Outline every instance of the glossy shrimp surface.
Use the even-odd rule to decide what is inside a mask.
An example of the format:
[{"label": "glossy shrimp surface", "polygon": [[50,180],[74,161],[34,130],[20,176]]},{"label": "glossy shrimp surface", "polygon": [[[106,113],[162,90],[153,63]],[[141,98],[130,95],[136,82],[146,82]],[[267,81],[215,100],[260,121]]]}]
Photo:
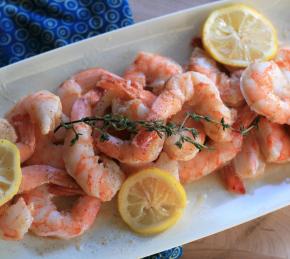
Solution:
[{"label": "glossy shrimp surface", "polygon": [[127,101],[126,101],[116,98],[112,100],[112,105],[111,110],[112,108],[112,114],[117,115],[121,115],[133,120],[143,120],[148,116],[150,109],[139,99],[134,99]]},{"label": "glossy shrimp surface", "polygon": [[145,164],[129,165],[131,164],[121,164],[121,166],[124,171],[125,172],[129,174],[133,174],[141,170],[146,169],[152,167],[156,167],[160,169],[164,170],[174,177],[179,181],[179,168],[178,161],[175,160],[170,158],[165,152],[161,152],[157,160],[156,161]]},{"label": "glossy shrimp surface", "polygon": [[222,167],[227,163],[231,161],[238,153],[241,149],[242,143],[242,136],[238,133],[232,132],[233,136],[232,141],[226,142],[211,142],[207,145],[212,149],[204,149],[195,156],[192,160],[181,162],[179,162],[179,174],[181,182],[188,183],[199,179],[213,172]]},{"label": "glossy shrimp surface", "polygon": [[255,178],[263,174],[265,169],[265,165],[266,165],[259,145],[257,140],[257,136],[255,131],[252,131],[251,134],[245,137],[243,143],[242,149],[234,159],[232,163],[233,163],[236,173],[243,179],[251,178]]},{"label": "glossy shrimp surface", "polygon": [[9,121],[13,121],[15,116],[23,116],[27,114],[29,115],[31,122],[35,124],[40,130],[41,134],[45,135],[52,131],[59,124],[61,117],[62,106],[61,105],[60,98],[54,94],[45,90],[43,90],[27,96],[20,100],[6,116]]},{"label": "glossy shrimp surface", "polygon": [[159,92],[164,86],[167,80],[171,77],[176,74],[182,73],[182,67],[170,58],[151,53],[145,52],[140,52],[135,59],[133,64],[126,70],[124,74],[124,78],[130,80],[134,83],[138,85],[138,87],[142,89],[146,87],[151,87],[155,93]]},{"label": "glossy shrimp surface", "polygon": [[235,193],[240,194],[245,194],[246,188],[244,183],[244,179],[251,179],[256,178],[264,174],[266,163],[264,158],[261,152],[261,149],[257,140],[257,132],[251,132],[251,135],[246,136],[243,142],[242,149],[232,161],[227,165],[220,170],[220,174],[228,190]]},{"label": "glossy shrimp surface", "polygon": [[[187,142],[183,143],[182,147],[178,147],[176,144],[181,136],[176,135],[172,135],[166,139],[163,149],[168,155],[171,159],[179,161],[185,161],[193,159],[197,154],[199,150],[194,144]],[[184,136],[191,139],[193,141],[198,144],[203,145],[206,137],[204,132],[203,127],[200,122],[197,122],[191,119],[184,124],[185,127],[194,128],[196,131],[196,136],[193,136],[191,132],[185,131],[179,132]],[[186,116],[187,112],[191,110],[192,107],[186,106],[178,113],[171,118],[169,121],[180,125],[183,121]]]},{"label": "glossy shrimp surface", "polygon": [[63,145],[61,144],[55,144],[53,141],[53,134],[43,135],[37,130],[35,130],[35,137],[36,139],[35,144],[35,148],[34,152],[30,158],[25,162],[25,165],[49,165],[57,168],[64,169],[63,152]]},{"label": "glossy shrimp surface", "polygon": [[[80,134],[79,139],[73,146],[70,141],[74,138],[75,133],[71,130],[67,135],[64,146],[64,157],[65,167],[70,175],[74,178],[87,194],[98,198],[103,201],[111,200],[116,193],[120,188],[122,183],[124,180],[124,176],[118,165],[112,160],[104,156],[100,157],[95,154],[94,145],[92,135],[92,128],[88,125],[84,123],[75,124],[75,130]],[[78,99],[74,104],[72,109],[71,118],[73,121],[84,117],[90,116],[92,111],[92,104],[99,100],[98,94],[94,92],[88,92],[86,95]]]},{"label": "glossy shrimp surface", "polygon": [[14,127],[5,119],[0,118],[0,139],[6,139],[14,143],[17,141],[17,134]]},{"label": "glossy shrimp surface", "polygon": [[284,163],[290,161],[290,136],[285,127],[285,125],[281,125],[276,123],[271,122],[265,118],[260,118],[259,124],[257,138],[263,154],[267,162],[272,163]]},{"label": "glossy shrimp surface", "polygon": [[[205,116],[209,116],[213,119],[219,121],[223,118],[226,123],[230,125],[234,122],[236,115],[235,111],[229,109],[222,101],[218,89],[210,79],[204,75],[197,72],[187,72],[172,77],[167,83],[164,89],[152,105],[151,112],[149,119],[165,119],[169,118],[181,110],[183,105],[187,102],[193,107],[192,111]],[[216,141],[226,141],[231,138],[230,131],[224,131],[222,127],[223,126],[203,121],[202,122],[205,132],[209,137]]]},{"label": "glossy shrimp surface", "polygon": [[32,212],[33,214],[34,207],[30,205],[27,205],[23,198],[19,198],[15,204],[9,205],[3,211],[0,216],[0,229],[1,235],[3,239],[14,240],[21,240],[28,231],[31,226],[33,219]]},{"label": "glossy shrimp surface", "polygon": [[88,196],[81,196],[74,204],[69,212],[63,211],[59,211],[51,199],[56,196],[56,195],[51,192],[47,185],[43,185],[27,193],[23,194],[23,197],[28,205],[35,207],[32,213],[33,220],[30,231],[39,236],[46,236],[55,237],[63,239],[68,239],[76,237],[82,234],[91,227],[95,220],[100,208],[100,201],[96,198]]},{"label": "glossy shrimp surface", "polygon": [[231,107],[237,107],[241,106],[244,102],[244,98],[240,90],[240,78],[243,70],[239,70],[232,72],[229,76],[223,72],[221,72],[215,60],[214,60],[201,49],[197,47],[192,52],[188,66],[188,71],[194,71],[199,72],[207,76],[215,83],[219,90],[221,98],[225,104]]},{"label": "glossy shrimp surface", "polygon": [[14,128],[17,134],[17,139],[16,143],[20,153],[21,162],[26,161],[34,153],[35,149],[35,126],[39,130],[42,135],[45,135],[52,131],[60,121],[61,115],[61,105],[59,97],[53,94],[48,91],[43,90],[27,96],[23,98],[13,107],[11,111],[6,114],[8,120]]},{"label": "glossy shrimp surface", "polygon": [[119,78],[118,76],[113,74],[108,71],[98,67],[94,68],[91,68],[80,72],[74,75],[63,83],[58,89],[57,92],[58,96],[60,97],[63,108],[63,112],[68,116],[70,116],[72,106],[73,106],[74,102],[84,94],[91,90],[95,88],[98,81],[105,75],[109,75],[110,77]]},{"label": "glossy shrimp surface", "polygon": [[271,61],[267,62],[257,62],[250,64],[243,73],[241,83],[241,91],[246,100],[247,104],[257,113],[264,116],[271,121],[280,124],[290,124],[290,83],[285,75],[285,70],[283,73],[275,62]]},{"label": "glossy shrimp surface", "polygon": [[20,187],[18,193],[22,194],[30,191],[42,185],[49,184],[57,185],[58,186],[65,187],[66,189],[70,189],[72,193],[79,194],[84,194],[80,188],[69,174],[65,171],[51,166],[45,165],[33,165],[31,166],[27,166],[22,168],[22,179]]},{"label": "glossy shrimp surface", "polygon": [[16,143],[18,150],[19,148],[21,163],[22,163],[29,159],[33,154],[35,150],[36,141],[35,132],[35,127],[33,123],[31,121],[29,115],[25,114],[25,115],[18,114],[18,115],[13,116],[10,120],[11,125],[13,126],[17,134],[17,138]]}]

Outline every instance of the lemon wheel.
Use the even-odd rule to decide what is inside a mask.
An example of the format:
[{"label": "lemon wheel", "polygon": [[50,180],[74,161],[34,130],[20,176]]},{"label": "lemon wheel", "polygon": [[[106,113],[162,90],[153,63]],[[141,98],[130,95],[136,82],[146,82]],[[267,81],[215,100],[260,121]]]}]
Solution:
[{"label": "lemon wheel", "polygon": [[268,60],[274,57],[277,51],[277,35],[275,29],[269,20],[253,9],[244,5],[238,4],[216,10],[211,13],[207,19],[203,27],[202,38],[203,44],[205,48],[212,56],[217,61],[224,64],[237,67],[245,67],[255,60]]},{"label": "lemon wheel", "polygon": [[138,233],[146,235],[156,234],[165,230],[176,223],[176,222],[181,216],[186,205],[186,194],[182,185],[172,176],[168,172],[155,168],[151,168],[140,171],[128,178],[122,186],[118,196],[118,206],[121,216],[131,229]]},{"label": "lemon wheel", "polygon": [[20,163],[20,156],[18,148],[14,144],[9,141],[4,139],[0,139],[0,206],[2,205],[12,198],[17,193],[20,186],[22,177]]}]

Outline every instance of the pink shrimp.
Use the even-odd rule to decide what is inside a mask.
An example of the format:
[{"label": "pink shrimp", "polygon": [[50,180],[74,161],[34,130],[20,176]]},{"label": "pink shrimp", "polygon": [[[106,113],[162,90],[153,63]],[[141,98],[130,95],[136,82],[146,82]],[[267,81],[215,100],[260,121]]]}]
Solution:
[{"label": "pink shrimp", "polygon": [[178,161],[171,159],[165,152],[161,152],[157,160],[156,161],[145,164],[129,165],[131,164],[121,164],[121,168],[123,169],[126,174],[133,174],[141,170],[152,167],[156,167],[163,170],[167,171],[169,174],[173,176],[179,181],[179,170]]},{"label": "pink shrimp", "polygon": [[25,162],[25,161],[31,157],[35,150],[35,145],[36,141],[35,136],[35,128],[31,121],[30,122],[30,118],[28,114],[24,115],[19,115],[13,116],[10,120],[11,125],[13,126],[16,131],[17,135],[17,139],[16,144],[19,150],[20,154],[21,163]]},{"label": "pink shrimp", "polygon": [[242,75],[241,84],[241,91],[248,105],[257,113],[264,116],[269,120],[275,123],[284,124],[290,124],[290,78],[289,73],[290,63],[288,58],[290,50],[285,49],[280,51],[277,58],[277,64],[273,61],[265,62],[255,62],[249,65]]},{"label": "pink shrimp", "polygon": [[[197,154],[200,150],[193,144],[188,142],[184,142],[181,148],[175,145],[178,140],[179,140],[180,136],[174,135],[167,138],[164,144],[163,150],[168,154],[170,158],[175,160],[182,161],[187,161],[193,159]],[[202,145],[205,140],[205,134],[202,126],[200,122],[197,122],[191,119],[186,122],[184,126],[187,127],[196,129],[196,136],[193,136],[191,132],[187,131],[180,132],[182,135],[189,138],[194,141],[198,144]],[[187,112],[191,110],[192,108],[188,106],[184,106],[181,111],[172,117],[171,122],[181,124],[185,117]]]},{"label": "pink shrimp", "polygon": [[17,141],[17,135],[15,130],[13,126],[5,119],[0,118],[0,139],[6,139],[14,143]]},{"label": "pink shrimp", "polygon": [[230,163],[226,165],[219,171],[219,173],[220,177],[228,191],[238,194],[245,194],[246,192],[246,188],[243,180],[237,173],[233,164],[234,163]]},{"label": "pink shrimp", "polygon": [[33,219],[32,213],[34,209],[32,205],[27,205],[24,200],[21,196],[14,204],[6,206],[0,216],[0,231],[3,239],[14,240],[21,240],[28,231],[31,226]]},{"label": "pink shrimp", "polygon": [[257,140],[256,133],[255,131],[252,131],[249,135],[245,137],[243,143],[241,152],[235,157],[232,163],[233,163],[235,170],[237,173],[242,179],[253,178],[263,174],[265,169],[265,163]]},{"label": "pink shrimp", "polygon": [[44,135],[40,134],[40,133],[37,129],[36,132],[36,141],[35,150],[31,157],[25,162],[25,165],[38,165],[40,164],[49,165],[57,168],[64,169],[63,152],[63,145],[59,144],[54,144],[53,141],[53,136],[52,134]]},{"label": "pink shrimp", "polygon": [[[242,149],[243,138],[239,132],[233,131],[229,131],[232,136],[231,141],[227,142],[215,142],[211,141],[207,144],[211,149],[204,149],[200,152],[191,160],[184,162],[179,162],[179,170],[180,178],[182,182],[189,182],[194,181],[202,177],[211,173],[224,166],[237,156],[237,155]],[[248,106],[238,108],[238,118],[232,126],[233,128],[238,129],[241,127],[248,128],[256,117],[258,115],[251,111]],[[229,184],[234,184],[237,190],[243,190],[242,184],[237,174],[229,167],[227,173],[223,174],[224,181]]]},{"label": "pink shrimp", "polygon": [[41,134],[45,135],[52,131],[59,123],[61,118],[61,112],[62,108],[61,103],[59,97],[46,90],[43,90],[27,96],[20,100],[6,116],[9,122],[16,116],[23,115],[23,116],[28,114],[31,120],[40,130]]},{"label": "pink shrimp", "polygon": [[64,239],[68,239],[76,237],[82,234],[91,227],[95,220],[100,208],[100,203],[99,199],[88,196],[81,196],[74,204],[70,212],[59,211],[52,200],[56,195],[50,192],[50,190],[47,185],[43,185],[27,193],[23,193],[23,197],[28,205],[35,207],[32,213],[33,221],[30,230],[35,234],[39,236],[49,236]]},{"label": "pink shrimp", "polygon": [[[219,121],[223,118],[225,122],[230,125],[234,122],[236,115],[235,111],[225,106],[221,99],[217,88],[211,80],[204,75],[197,72],[186,72],[186,73],[175,75],[167,82],[165,87],[152,105],[148,119],[153,120],[159,119],[163,120],[169,118],[181,110],[185,102],[189,102],[190,105],[194,106],[193,110],[199,114],[209,116],[213,119]],[[204,121],[202,121],[206,134],[212,139],[216,141],[228,141],[231,137],[230,131],[224,131],[222,126]]]},{"label": "pink shrimp", "polygon": [[290,161],[290,136],[286,130],[285,125],[281,125],[276,123],[272,123],[265,118],[260,118],[259,124],[257,138],[263,154],[267,162],[274,163],[284,163]]},{"label": "pink shrimp", "polygon": [[[71,110],[74,102],[84,94],[98,86],[103,86],[104,80],[108,81],[110,80],[116,81],[125,80],[120,77],[101,68],[91,68],[80,72],[80,73],[76,74],[66,81],[58,88],[57,93],[60,97],[63,107],[63,112],[68,116],[70,116]],[[118,96],[123,96],[127,97],[134,96],[135,98],[136,90],[128,83],[122,85],[122,90],[117,90],[119,91],[114,93]],[[116,91],[115,90],[114,86],[108,90]],[[149,95],[148,91],[145,92]],[[152,93],[150,96],[153,97]]]},{"label": "pink shrimp", "polygon": [[91,68],[80,72],[74,75],[69,79],[67,80],[58,88],[57,93],[61,100],[63,107],[63,111],[65,115],[70,116],[72,106],[76,100],[89,91],[95,88],[97,83],[102,77],[102,76],[107,75],[114,78],[119,78],[118,76],[113,74],[108,71],[98,67],[94,68]]},{"label": "pink shrimp", "polygon": [[176,74],[182,73],[182,67],[170,58],[161,56],[159,55],[146,52],[140,52],[135,59],[133,64],[126,70],[124,74],[124,78],[133,82],[138,85],[139,89],[143,89],[147,86],[153,88],[154,93],[160,92],[167,80],[171,77]]},{"label": "pink shrimp", "polygon": [[108,139],[105,141],[101,141],[97,132],[95,138],[95,142],[97,147],[100,151],[113,158],[114,158],[123,163],[130,164],[135,164],[148,163],[156,160],[162,149],[164,142],[165,138],[158,135],[157,132],[149,132],[144,129],[140,129],[140,131],[130,140],[123,140],[108,133]]},{"label": "pink shrimp", "polygon": [[40,130],[41,134],[45,135],[54,129],[56,125],[60,122],[61,112],[61,104],[59,98],[55,95],[47,91],[43,90],[27,96],[21,99],[6,116],[8,120],[16,130],[18,136],[17,143],[16,143],[20,152],[21,162],[26,161],[33,153],[35,149],[35,139],[34,124]]},{"label": "pink shrimp", "polygon": [[22,194],[23,193],[28,192],[39,186],[47,184],[52,184],[66,188],[71,190],[71,193],[78,194],[84,194],[80,188],[67,172],[63,170],[46,165],[33,165],[31,166],[27,166],[22,168],[22,181],[18,193]]},{"label": "pink shrimp", "polygon": [[266,165],[256,138],[256,132],[252,131],[250,135],[245,137],[242,148],[241,152],[231,161],[231,163],[220,170],[220,174],[228,189],[233,192],[239,194],[245,194],[245,186],[243,180],[250,178],[255,178],[263,174],[265,170]]},{"label": "pink shrimp", "polygon": [[97,82],[97,87],[99,87],[108,91],[110,91],[114,93],[114,95],[121,99],[125,100],[140,99],[146,106],[150,107],[154,101],[156,97],[152,92],[142,89],[138,89],[130,80],[126,80],[122,78],[114,76],[109,75],[105,75],[103,76],[102,76],[101,80]]},{"label": "pink shrimp", "polygon": [[[108,139],[102,142],[99,138],[100,134],[95,131],[95,143],[97,148],[103,153],[118,160],[123,163],[132,164],[148,163],[154,161],[158,156],[161,151],[164,142],[164,138],[160,138],[156,132],[149,132],[143,129],[141,129],[131,140],[123,140],[108,133]],[[124,80],[116,80],[108,77],[101,80],[98,84],[100,87],[120,93],[118,96],[122,100],[123,104],[126,103],[129,105],[136,104],[138,108],[141,108],[141,114],[147,121],[150,111],[146,109],[152,105],[152,94],[149,91],[135,89],[132,94],[129,100],[122,95],[124,93],[124,89],[128,89],[126,85],[131,82]],[[128,109],[126,106],[123,115],[128,115],[140,119],[139,115],[131,111],[132,107]],[[112,112],[116,112],[116,108],[119,109],[116,113],[120,113],[120,101],[117,108],[115,104]],[[142,93],[150,93],[148,96]],[[124,103],[124,99],[127,99]],[[133,98],[137,97],[137,99]]]},{"label": "pink shrimp", "polygon": [[[118,190],[119,190],[124,179],[123,173],[115,162],[109,159],[104,156],[100,157],[95,154],[92,135],[92,128],[88,125],[84,123],[80,123],[74,126],[74,127],[77,132],[81,134],[78,141],[73,145],[71,145],[71,141],[75,134],[72,130],[68,132],[67,136],[65,140],[63,156],[66,168],[68,172],[77,182],[87,194],[98,198],[103,201],[107,201],[111,200]],[[76,100],[72,108],[71,116],[71,120],[77,120],[91,115],[92,111],[92,106],[99,98],[97,93],[90,91],[82,97]]]},{"label": "pink shrimp", "polygon": [[199,72],[209,77],[217,86],[219,90],[222,99],[224,103],[230,107],[237,107],[241,106],[244,102],[244,98],[240,90],[240,78],[243,70],[238,70],[231,73],[231,76],[226,75],[225,73],[221,72],[215,60],[210,57],[200,48],[196,47],[193,51],[189,62],[188,69],[190,71],[194,71]]},{"label": "pink shrimp", "polygon": [[150,109],[139,99],[135,99],[127,101],[122,100],[117,98],[112,100],[112,114],[125,116],[133,120],[143,120],[148,116]]},{"label": "pink shrimp", "polygon": [[287,46],[279,49],[277,54],[275,58],[275,62],[279,67],[283,73],[286,78],[287,78],[288,82],[290,82],[290,47],[288,47]]},{"label": "pink shrimp", "polygon": [[228,142],[214,142],[212,141],[207,144],[212,149],[204,149],[195,156],[192,160],[186,161],[179,161],[179,176],[182,183],[188,183],[199,179],[215,171],[223,166],[234,158],[241,149],[242,143],[242,136],[238,133],[232,131],[232,140]]},{"label": "pink shrimp", "polygon": [[[83,195],[83,192],[70,176],[65,171],[48,166],[42,165],[38,165],[34,166],[30,166],[22,168],[22,180],[19,192],[22,197],[19,198],[15,204],[8,204],[0,216],[0,229],[5,239],[20,240],[29,229],[34,229],[36,224],[39,223],[41,217],[43,221],[45,217],[49,216],[43,212],[49,212],[44,208],[40,209],[40,197],[36,202],[36,197],[32,195],[39,190],[36,188],[43,188],[47,190],[54,188],[58,188],[64,193],[68,192],[68,195]],[[49,220],[56,219],[57,216],[55,212],[51,211],[51,218],[47,218],[48,222],[41,221],[43,227],[53,225],[55,222]],[[97,199],[88,204],[88,205],[95,209],[97,214],[100,203]],[[60,234],[54,236],[62,237],[61,234],[66,235],[68,239],[70,232],[66,233],[63,229],[59,229]],[[79,234],[88,228],[85,223],[81,231],[81,228]],[[53,206],[51,201],[50,204],[45,204],[47,205],[46,209],[54,207]],[[58,186],[49,186],[46,184],[53,184]],[[47,233],[46,236],[50,236],[51,233]],[[89,200],[94,198],[85,198]],[[46,234],[40,233],[41,236]],[[59,193],[59,189],[55,190]],[[74,235],[78,235],[77,231]],[[45,196],[48,197],[50,193]],[[55,226],[56,228],[61,226]],[[45,231],[44,227],[42,230]],[[90,224],[90,222],[86,223]]]}]

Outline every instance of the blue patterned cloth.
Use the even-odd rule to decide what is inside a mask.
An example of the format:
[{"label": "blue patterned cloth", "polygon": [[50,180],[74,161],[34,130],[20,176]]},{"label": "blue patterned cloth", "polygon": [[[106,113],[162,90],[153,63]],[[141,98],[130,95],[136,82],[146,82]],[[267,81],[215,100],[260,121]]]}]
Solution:
[{"label": "blue patterned cloth", "polygon": [[[132,24],[133,22],[132,14],[127,0],[0,0],[0,67],[7,65],[49,50],[53,49],[112,30]],[[182,254],[182,247],[177,247],[145,258],[148,259],[174,259],[179,258]]]},{"label": "blue patterned cloth", "polygon": [[179,246],[159,253],[143,258],[146,259],[176,259],[181,257],[183,253],[183,251],[181,246]]},{"label": "blue patterned cloth", "polygon": [[133,23],[132,14],[129,6],[127,0],[26,0],[0,0],[0,67],[49,50],[96,35],[122,27],[129,25]]}]

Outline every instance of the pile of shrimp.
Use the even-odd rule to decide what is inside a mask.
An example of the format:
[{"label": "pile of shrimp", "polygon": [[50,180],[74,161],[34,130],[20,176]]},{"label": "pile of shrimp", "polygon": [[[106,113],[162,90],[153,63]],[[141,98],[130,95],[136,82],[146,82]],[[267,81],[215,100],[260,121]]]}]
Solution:
[{"label": "pile of shrimp", "polygon": [[[290,48],[282,47],[274,60],[265,62],[255,62],[244,69],[236,69],[222,66],[215,61],[200,47],[195,46],[186,66],[182,66],[168,57],[146,52],[138,53],[132,64],[126,69],[121,77],[99,67],[87,69],[76,74],[62,83],[55,94],[44,90],[23,97],[0,121],[0,138],[6,138],[15,143],[20,152],[23,179],[18,194],[10,201],[0,208],[0,228],[3,239],[21,240],[29,230],[36,235],[68,239],[81,235],[92,226],[97,217],[102,203],[110,201],[116,194],[127,176],[142,169],[154,166],[166,170],[183,184],[196,181],[214,172],[219,175],[229,191],[241,194],[246,192],[244,180],[263,175],[267,163],[285,163],[290,161],[290,137],[286,129],[290,123]],[[66,122],[96,115],[103,116],[107,113],[125,116],[133,120],[161,120],[165,122],[181,123],[188,112],[194,112],[201,115],[208,116],[217,121],[223,120],[231,128],[225,129],[220,125],[203,120],[199,121],[188,120],[184,126],[197,129],[198,135],[194,137],[188,130],[181,133],[202,145],[206,144],[209,148],[200,150],[189,142],[184,142],[181,148],[175,145],[179,136],[161,137],[154,131],[150,131],[140,128],[138,133],[125,137],[115,132],[110,132],[106,141],[100,141],[100,133],[85,123],[75,124],[73,129],[62,129],[54,134],[54,129],[61,121]],[[78,196],[70,209],[62,211],[55,203],[54,197]],[[258,128],[252,130],[248,135],[244,136],[234,128],[249,127],[258,115],[260,117]],[[80,137],[72,146],[71,141],[76,131]]]}]

